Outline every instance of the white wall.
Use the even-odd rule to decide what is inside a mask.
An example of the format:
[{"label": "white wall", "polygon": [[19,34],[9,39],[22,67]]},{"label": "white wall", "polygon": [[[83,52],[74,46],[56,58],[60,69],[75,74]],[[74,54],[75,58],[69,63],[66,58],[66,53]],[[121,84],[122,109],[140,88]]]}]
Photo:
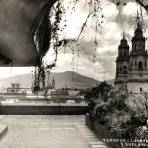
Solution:
[{"label": "white wall", "polygon": [[141,87],[144,92],[148,92],[148,82],[128,82],[127,85],[127,89],[130,94],[130,92],[135,93],[140,93],[140,89]]}]

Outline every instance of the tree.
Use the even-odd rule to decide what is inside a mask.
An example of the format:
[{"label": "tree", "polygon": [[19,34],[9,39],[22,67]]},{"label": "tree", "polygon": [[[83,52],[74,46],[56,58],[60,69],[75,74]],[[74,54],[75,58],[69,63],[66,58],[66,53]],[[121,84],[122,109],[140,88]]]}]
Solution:
[{"label": "tree", "polygon": [[131,111],[132,115],[133,122],[136,122],[138,124],[146,124],[146,122],[148,119],[148,102],[147,93],[142,93],[144,94],[130,95],[126,103],[129,107]]},{"label": "tree", "polygon": [[101,99],[99,100],[107,101],[108,100],[108,96],[111,89],[111,85],[107,84],[107,82],[105,81],[103,82],[101,82],[101,83],[96,86],[98,87],[93,87],[92,90],[86,93],[85,98],[89,99],[92,98],[95,100]]},{"label": "tree", "polygon": [[97,86],[97,88],[98,94],[101,99],[106,102],[108,100],[108,96],[111,89],[111,85],[107,84],[107,82],[105,81],[103,82],[101,82],[100,85]]}]

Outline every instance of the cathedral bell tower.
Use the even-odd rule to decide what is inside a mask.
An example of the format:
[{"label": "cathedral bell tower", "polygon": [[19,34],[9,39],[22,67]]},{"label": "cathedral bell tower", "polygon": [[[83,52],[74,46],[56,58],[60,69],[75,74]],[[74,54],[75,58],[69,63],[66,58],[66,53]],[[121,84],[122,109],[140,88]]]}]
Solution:
[{"label": "cathedral bell tower", "polygon": [[55,89],[55,80],[53,76],[52,83],[52,89]]},{"label": "cathedral bell tower", "polygon": [[131,54],[136,55],[142,54],[145,53],[145,42],[146,40],[144,36],[143,35],[142,24],[143,23],[139,22],[137,24],[137,29],[135,30],[134,37],[132,39],[132,50]]},{"label": "cathedral bell tower", "polygon": [[131,79],[135,79],[135,77],[137,77],[136,79],[138,78],[139,80],[138,76],[135,76],[134,78],[133,73],[134,73],[138,75],[142,76],[143,73],[141,73],[147,70],[147,52],[145,48],[146,40],[146,39],[143,34],[142,24],[143,23],[139,21],[141,20],[138,20],[137,25],[137,27],[135,31],[134,35],[132,39],[132,51],[130,53],[130,64],[129,69],[130,73],[129,77],[130,81]]},{"label": "cathedral bell tower", "polygon": [[123,32],[123,37],[120,42],[120,44],[118,48],[118,56],[116,60],[116,76],[115,85],[117,88],[118,89],[122,87],[124,85],[125,90],[126,88],[126,84],[125,86],[127,79],[128,75],[128,71],[129,55],[129,47],[126,37],[125,39],[125,35]]},{"label": "cathedral bell tower", "polygon": [[137,16],[137,27],[134,33],[134,35],[132,39],[132,51],[130,53],[129,69],[128,82],[128,88],[129,92],[134,92],[132,91],[138,92],[142,90],[146,90],[147,92],[146,88],[148,87],[148,56],[145,45],[146,43],[146,39],[143,34],[143,22],[141,22],[139,16]]},{"label": "cathedral bell tower", "polygon": [[122,39],[118,48],[118,56],[116,60],[116,69],[115,88],[119,91],[126,90],[126,92],[131,93],[136,93],[148,92],[148,54],[146,48],[146,38],[144,37],[143,22],[142,12],[140,17],[138,11],[137,13],[136,28],[134,32],[134,36],[132,38],[132,45],[131,50],[129,55],[129,48],[126,38],[125,40],[125,36],[123,33],[123,39]]}]

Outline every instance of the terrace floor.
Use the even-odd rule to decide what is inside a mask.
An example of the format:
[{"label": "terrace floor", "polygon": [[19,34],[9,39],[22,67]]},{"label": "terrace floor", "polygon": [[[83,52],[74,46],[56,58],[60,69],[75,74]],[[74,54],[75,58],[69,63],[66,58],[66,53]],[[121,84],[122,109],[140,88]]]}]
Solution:
[{"label": "terrace floor", "polygon": [[103,142],[97,139],[90,129],[89,130],[85,124],[85,117],[83,116],[77,116],[75,115],[71,116],[45,115],[0,115],[0,124],[3,124],[8,126],[8,132],[0,141],[0,148],[107,148]]}]

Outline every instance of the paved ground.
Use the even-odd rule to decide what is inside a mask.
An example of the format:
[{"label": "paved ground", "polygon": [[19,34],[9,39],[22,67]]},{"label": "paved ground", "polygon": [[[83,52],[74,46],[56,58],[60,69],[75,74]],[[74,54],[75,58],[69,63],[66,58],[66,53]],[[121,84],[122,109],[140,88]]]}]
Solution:
[{"label": "paved ground", "polygon": [[0,124],[0,139],[4,137],[6,135],[8,131],[8,127],[5,125]]},{"label": "paved ground", "polygon": [[8,125],[8,131],[7,135],[3,138],[1,139],[0,144],[0,148],[95,148],[107,148],[102,142],[98,140],[95,136],[85,125],[84,116],[48,116],[44,115],[44,116],[39,115],[29,116],[31,115],[21,116],[23,115],[15,116],[12,115],[8,116],[2,116],[1,114],[0,119],[0,123],[3,124]]}]

